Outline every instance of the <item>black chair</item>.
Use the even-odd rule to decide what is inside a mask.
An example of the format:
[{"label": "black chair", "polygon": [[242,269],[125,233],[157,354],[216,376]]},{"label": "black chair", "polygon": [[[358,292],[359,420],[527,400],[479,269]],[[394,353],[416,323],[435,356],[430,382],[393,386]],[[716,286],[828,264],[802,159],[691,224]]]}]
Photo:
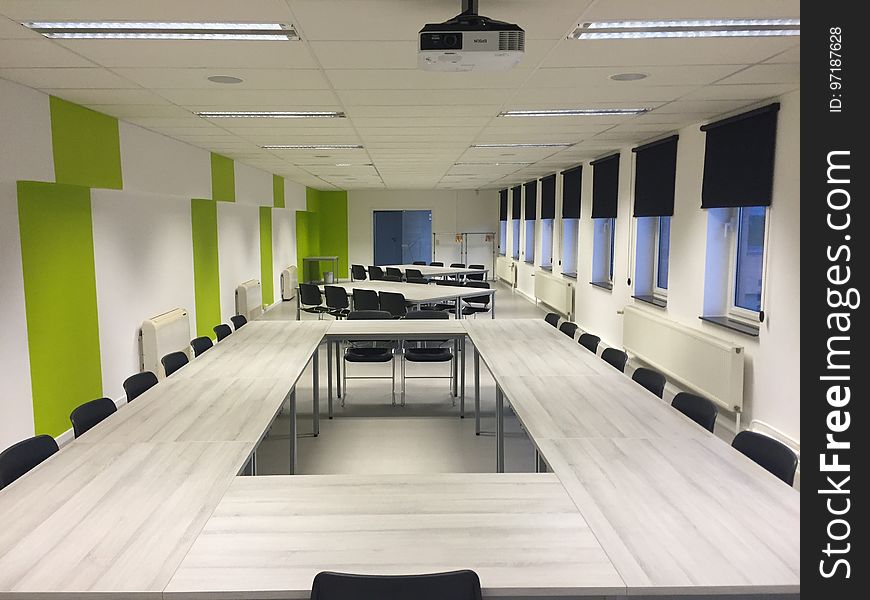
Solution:
[{"label": "black chair", "polygon": [[165,355],[161,360],[166,377],[170,376],[188,363],[189,361],[187,354],[181,351],[177,351]]},{"label": "black chair", "polygon": [[403,294],[399,293],[381,291],[379,294],[379,302],[380,310],[389,312],[395,320],[396,319],[404,317],[407,313],[407,303]]},{"label": "black chair", "polygon": [[569,337],[573,339],[575,335],[578,328],[577,324],[570,322],[566,321],[559,326],[559,330],[563,333]]},{"label": "black chair", "polygon": [[368,273],[370,280],[374,281],[377,280],[384,280],[384,270],[377,266],[368,266]]},{"label": "black chair", "polygon": [[[465,268],[465,264],[463,263],[451,263],[450,266],[452,268]],[[458,280],[463,279],[463,275],[459,274],[456,274],[452,275],[448,275],[448,277],[454,279]]]},{"label": "black chair", "polygon": [[345,288],[337,286],[324,286],[324,293],[327,307],[329,310],[329,314],[338,319],[346,318],[349,312],[349,300]]},{"label": "black chair", "polygon": [[600,342],[600,337],[589,333],[584,333],[579,336],[578,343],[593,353],[597,353],[597,348]]},{"label": "black chair", "polygon": [[429,284],[429,280],[425,278],[419,277],[421,278],[413,277],[407,277],[406,280],[407,283],[416,284],[428,285]]},{"label": "black chair", "polygon": [[408,281],[413,278],[418,279],[425,279],[421,271],[417,269],[408,268],[405,272],[405,276]]},{"label": "black chair", "polygon": [[601,358],[621,372],[623,372],[629,356],[624,351],[614,348],[607,348],[602,351]]},{"label": "black chair", "polygon": [[[440,302],[429,308],[437,310],[443,310],[456,311],[456,300],[447,300],[446,301]],[[463,283],[455,280],[445,279],[437,279],[435,281],[436,285],[443,286],[464,287]]]},{"label": "black chair", "polygon": [[41,463],[59,450],[57,443],[50,435],[37,435],[14,444],[0,453],[0,491],[4,488]]},{"label": "black chair", "polygon": [[476,572],[469,570],[462,570],[435,574],[393,576],[373,575],[358,575],[329,572],[321,572],[316,575],[312,585],[311,600],[482,600],[480,582]]},{"label": "black chair", "polygon": [[413,261],[412,264],[414,265],[425,266],[427,263],[424,261]]},{"label": "black chair", "polygon": [[226,324],[220,324],[212,329],[216,335],[218,343],[230,336],[233,332],[232,328]]},{"label": "black chair", "polygon": [[353,311],[380,311],[380,306],[377,292],[375,290],[363,289],[353,289]]},{"label": "black chair", "polygon": [[443,267],[444,265],[444,263],[440,261],[432,261],[431,263],[430,261],[430,266],[437,267]]},{"label": "black chair", "polygon": [[202,336],[196,338],[192,340],[190,344],[194,352],[194,357],[198,357],[208,350],[213,347],[213,343],[211,339],[207,336]]},{"label": "black chair", "polygon": [[673,399],[672,406],[679,411],[712,433],[714,428],[718,410],[714,403],[703,397],[687,392],[679,392]]},{"label": "black chair", "polygon": [[357,280],[362,281],[367,279],[367,275],[365,267],[363,265],[355,264],[351,266],[351,277],[352,281]]},{"label": "black chair", "polygon": [[732,447],[739,451],[789,485],[793,485],[798,459],[794,452],[784,444],[768,436],[752,431],[741,431],[733,440]]},{"label": "black chair", "polygon": [[74,437],[78,438],[90,429],[109,416],[117,411],[117,407],[112,399],[104,397],[87,402],[74,409],[70,416],[70,420],[73,426],[74,433]]},{"label": "black chair", "polygon": [[[466,304],[462,309],[462,316],[474,315],[476,319],[476,314],[490,311],[490,305],[491,295],[482,295],[477,296],[462,298]],[[465,287],[485,289],[490,289],[489,283],[482,281],[465,281]]]},{"label": "black chair", "polygon": [[123,385],[126,395],[128,403],[132,401],[139,396],[158,383],[158,378],[152,371],[145,371],[129,377],[124,381]]},{"label": "black chair", "polygon": [[652,369],[640,367],[635,370],[632,376],[633,380],[660,398],[662,398],[666,380],[665,376],[658,372]]},{"label": "black chair", "polygon": [[[466,279],[476,281],[485,281],[485,273],[474,273],[466,275]],[[485,265],[479,264],[469,264],[467,268],[474,269],[486,269]]]},{"label": "black chair", "polygon": [[403,278],[403,274],[401,270],[395,267],[388,267],[384,270],[386,271],[386,276],[393,278],[397,277],[400,282]]},{"label": "black chair", "polygon": [[237,331],[243,326],[247,323],[247,318],[242,315],[236,315],[231,317],[231,321],[235,330]]},{"label": "black chair", "polygon": [[[449,379],[453,402],[455,406],[455,397],[452,393],[454,382],[454,355],[449,348],[442,346],[450,340],[430,340],[434,347],[418,344],[414,346],[404,345],[402,352],[401,377],[401,405],[405,407],[405,380],[409,378],[432,379]],[[427,363],[450,362],[450,375],[446,377],[440,376],[406,376],[406,370],[405,361],[420,363]],[[420,310],[408,312],[405,318],[406,320],[423,319],[449,319],[449,314],[443,311],[435,310]]]},{"label": "black chair", "polygon": [[[395,363],[394,359],[395,343],[390,340],[379,340],[375,341],[369,340],[361,341],[347,340],[348,345],[343,355],[344,362],[353,363],[392,363],[391,379],[392,383],[391,393],[392,405],[395,406]],[[392,319],[392,313],[381,310],[355,310],[348,313],[347,320],[385,320]],[[344,393],[342,397],[341,406],[345,406],[347,395],[347,379],[385,379],[389,377],[377,376],[358,376],[350,377],[347,373],[347,365],[342,372]],[[388,344],[385,346],[378,346],[378,344]]]},{"label": "black chair", "polygon": [[389,275],[385,274],[382,279],[383,281],[392,282],[402,282],[402,278],[401,276],[393,275]]},{"label": "black chair", "polygon": [[554,327],[559,327],[559,322],[561,318],[559,314],[550,312],[545,317],[545,321]]},{"label": "black chair", "polygon": [[322,304],[322,295],[320,289],[316,284],[306,283],[299,283],[299,300],[302,311],[318,315],[318,319],[322,319],[323,314],[329,312],[329,308]]}]

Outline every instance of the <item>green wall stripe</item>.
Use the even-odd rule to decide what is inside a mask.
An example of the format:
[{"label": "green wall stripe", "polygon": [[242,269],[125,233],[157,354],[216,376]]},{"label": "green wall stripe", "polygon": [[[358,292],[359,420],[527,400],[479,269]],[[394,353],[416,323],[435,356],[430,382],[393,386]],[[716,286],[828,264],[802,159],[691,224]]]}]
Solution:
[{"label": "green wall stripe", "polygon": [[192,199],[191,207],[195,300],[196,312],[196,326],[197,336],[214,336],[213,327],[221,323],[218,246],[217,221],[217,206],[215,201],[202,199]]},{"label": "green wall stripe", "polygon": [[123,189],[122,177],[118,120],[114,118],[53,96],[50,96],[50,111],[53,157],[55,169],[55,181],[59,183],[100,188]]},{"label": "green wall stripe", "polygon": [[[301,273],[301,256],[321,255],[338,256],[338,270],[337,277],[345,278],[349,277],[348,227],[347,206],[347,191],[322,191],[306,187],[306,200],[307,216],[303,224],[307,238],[307,245],[301,248],[299,244],[299,220],[297,211],[297,250],[300,262],[299,267]],[[321,279],[321,273],[302,273],[308,279]],[[321,269],[328,269],[331,265],[323,264]],[[306,252],[301,254],[300,249]]]},{"label": "green wall stripe", "polygon": [[285,208],[285,182],[284,178],[278,175],[273,175],[273,203],[274,207],[281,208]]},{"label": "green wall stripe", "polygon": [[235,202],[235,191],[234,160],[215,153],[211,153],[212,200]]},{"label": "green wall stripe", "polygon": [[69,413],[82,403],[102,396],[102,382],[90,190],[84,187],[59,184],[18,181],[17,192],[34,418],[36,433],[56,436],[70,428]]},{"label": "green wall stripe", "polygon": [[260,239],[261,279],[262,302],[264,306],[270,306],[274,301],[274,286],[273,263],[272,240],[272,207],[260,206],[259,211]]}]

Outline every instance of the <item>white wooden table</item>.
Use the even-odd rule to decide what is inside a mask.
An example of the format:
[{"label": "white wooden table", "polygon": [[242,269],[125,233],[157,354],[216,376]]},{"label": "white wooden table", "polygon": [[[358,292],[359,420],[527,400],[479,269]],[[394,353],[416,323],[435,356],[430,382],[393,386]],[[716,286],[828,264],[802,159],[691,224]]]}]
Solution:
[{"label": "white wooden table", "polygon": [[240,478],[234,481],[166,589],[166,598],[230,597],[235,598],[308,598],[314,575],[323,570],[373,574],[415,574],[469,568],[478,572],[485,595],[586,595],[625,594],[624,583],[557,478],[550,474],[428,474],[424,475],[340,475]]},{"label": "white wooden table", "polygon": [[452,275],[458,275],[483,274],[486,280],[489,269],[481,269],[452,267],[444,266],[444,267],[424,265],[404,264],[397,265],[387,265],[380,267],[384,269],[388,268],[396,268],[400,270],[404,273],[407,269],[412,269],[419,270],[423,277],[442,277]]}]

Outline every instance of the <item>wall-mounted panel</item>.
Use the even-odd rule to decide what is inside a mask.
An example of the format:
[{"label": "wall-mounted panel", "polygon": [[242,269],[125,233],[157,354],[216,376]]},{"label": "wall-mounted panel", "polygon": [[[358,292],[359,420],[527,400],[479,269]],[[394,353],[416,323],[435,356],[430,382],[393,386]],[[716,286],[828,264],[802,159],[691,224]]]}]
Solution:
[{"label": "wall-mounted panel", "polygon": [[48,95],[0,78],[0,160],[0,181],[30,180],[39,181],[54,181],[54,166],[51,142],[51,121]]},{"label": "wall-mounted panel", "polygon": [[218,202],[217,209],[218,251],[220,270],[220,287],[221,321],[228,323],[231,316],[235,315],[235,290],[238,285],[251,279],[259,280],[261,276],[259,232],[260,228],[258,207],[244,204]]}]

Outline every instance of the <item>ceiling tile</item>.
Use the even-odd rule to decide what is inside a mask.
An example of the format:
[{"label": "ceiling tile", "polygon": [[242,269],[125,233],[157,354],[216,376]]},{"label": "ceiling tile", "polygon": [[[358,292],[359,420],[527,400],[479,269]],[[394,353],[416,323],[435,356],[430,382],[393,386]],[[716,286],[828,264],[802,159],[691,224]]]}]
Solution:
[{"label": "ceiling tile", "polygon": [[[112,70],[119,75],[142,86],[154,89],[188,89],[227,90],[320,90],[329,89],[329,84],[322,72],[315,69],[292,69],[250,68],[244,69],[215,67],[201,68],[133,68],[117,67]],[[219,75],[241,78],[244,82],[236,84],[222,84],[211,82],[207,78],[214,75]]]},{"label": "ceiling tile", "polygon": [[797,63],[782,63],[780,64],[763,64],[752,66],[722,80],[717,83],[726,85],[737,84],[799,84],[800,80],[800,65]]},{"label": "ceiling tile", "polygon": [[44,38],[34,39],[8,40],[0,40],[0,68],[57,67],[95,67],[93,63],[59,46]]},{"label": "ceiling tile", "polygon": [[30,87],[41,89],[52,88],[58,89],[65,88],[138,88],[139,86],[115,75],[106,69],[95,67],[73,68],[63,68],[44,67],[40,68],[0,69],[0,77],[14,81]]}]

